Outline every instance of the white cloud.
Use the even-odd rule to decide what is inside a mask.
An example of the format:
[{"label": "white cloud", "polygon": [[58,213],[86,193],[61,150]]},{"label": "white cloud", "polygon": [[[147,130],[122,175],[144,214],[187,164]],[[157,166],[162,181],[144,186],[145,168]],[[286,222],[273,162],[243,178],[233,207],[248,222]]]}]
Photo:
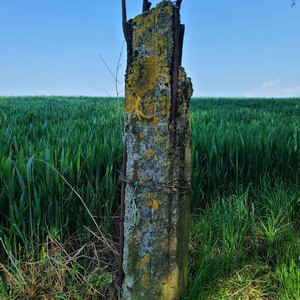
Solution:
[{"label": "white cloud", "polygon": [[271,82],[265,82],[259,86],[250,91],[243,96],[248,97],[252,97],[256,98],[256,97],[277,98],[278,98],[300,97],[300,83],[295,84],[293,85],[289,85],[285,84],[280,80],[282,79],[277,79]]},{"label": "white cloud", "polygon": [[273,87],[277,85],[278,85],[281,80],[280,78],[279,78],[275,80],[270,82],[266,82],[261,85],[262,88],[268,88]]}]

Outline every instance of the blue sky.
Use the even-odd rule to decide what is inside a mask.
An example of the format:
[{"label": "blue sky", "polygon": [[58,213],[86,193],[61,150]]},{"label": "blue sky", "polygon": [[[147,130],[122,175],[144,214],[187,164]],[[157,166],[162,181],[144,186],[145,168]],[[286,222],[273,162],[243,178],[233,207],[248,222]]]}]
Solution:
[{"label": "blue sky", "polygon": [[[104,96],[108,93],[115,97],[115,81],[100,59],[100,54],[114,73],[115,72],[123,41],[120,0],[0,0],[0,95],[91,95]],[[300,1],[293,9],[289,0],[182,0],[182,21],[186,26],[186,31],[183,58],[183,64],[194,85],[194,96],[273,97],[295,97],[300,95]],[[132,18],[141,11],[142,0],[127,0],[128,16]],[[126,55],[124,51],[119,72],[119,80],[123,81]],[[118,84],[118,91],[122,90],[124,85]],[[154,5],[160,2],[152,0]]]}]

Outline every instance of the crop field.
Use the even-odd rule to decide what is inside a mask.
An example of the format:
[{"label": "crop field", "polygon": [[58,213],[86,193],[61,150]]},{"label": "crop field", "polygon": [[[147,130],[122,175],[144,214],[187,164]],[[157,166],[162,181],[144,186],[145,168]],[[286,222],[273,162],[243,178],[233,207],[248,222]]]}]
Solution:
[{"label": "crop field", "polygon": [[[117,294],[116,283],[117,276],[114,249],[117,239],[120,190],[120,174],[123,148],[122,135],[123,113],[123,99],[82,97],[56,97],[0,97],[0,299],[115,299]],[[190,273],[188,287],[184,299],[300,299],[300,99],[201,99],[192,99],[191,107],[193,172],[192,177],[191,214]],[[104,242],[103,235],[110,237],[112,244]],[[98,249],[105,246],[111,249],[103,253]]]}]

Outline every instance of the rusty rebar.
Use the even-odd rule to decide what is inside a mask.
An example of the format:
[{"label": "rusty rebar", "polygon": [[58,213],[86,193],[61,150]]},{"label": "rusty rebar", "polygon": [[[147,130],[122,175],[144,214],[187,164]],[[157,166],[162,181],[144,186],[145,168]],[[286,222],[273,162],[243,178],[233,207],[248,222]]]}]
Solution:
[{"label": "rusty rebar", "polygon": [[150,2],[147,0],[143,0],[143,12],[144,12],[149,10],[151,6],[151,2]]},{"label": "rusty rebar", "polygon": [[129,40],[129,36],[127,28],[127,15],[126,4],[126,0],[122,0],[122,24],[124,36],[127,43],[128,45]]}]

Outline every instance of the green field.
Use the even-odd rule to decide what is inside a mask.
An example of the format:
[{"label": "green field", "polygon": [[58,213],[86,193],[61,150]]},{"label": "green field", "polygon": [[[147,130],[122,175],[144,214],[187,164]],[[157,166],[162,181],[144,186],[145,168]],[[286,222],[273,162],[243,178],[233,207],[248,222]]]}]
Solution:
[{"label": "green field", "polygon": [[[96,225],[116,243],[117,219],[119,208],[122,149],[123,100],[108,98],[74,97],[0,97],[0,299],[114,299],[116,295],[116,261],[110,245],[102,236]],[[193,138],[193,168],[191,206],[192,219],[191,230],[189,285],[184,299],[300,299],[300,99],[192,99],[191,114]]]}]

